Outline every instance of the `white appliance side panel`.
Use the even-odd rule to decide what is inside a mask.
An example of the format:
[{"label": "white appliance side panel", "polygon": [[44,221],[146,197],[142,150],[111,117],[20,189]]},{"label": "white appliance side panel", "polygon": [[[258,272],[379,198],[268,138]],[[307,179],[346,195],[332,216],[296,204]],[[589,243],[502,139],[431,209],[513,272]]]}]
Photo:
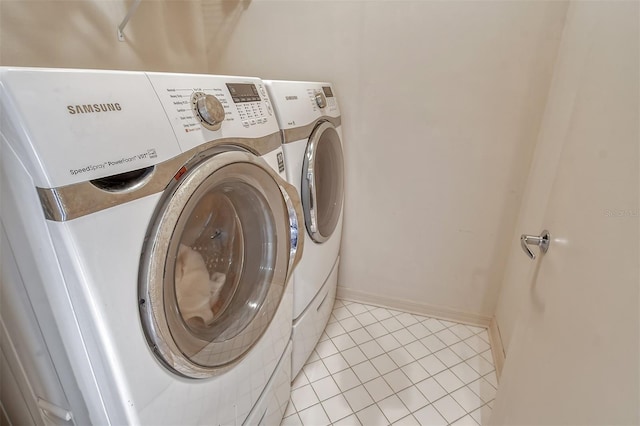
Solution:
[{"label": "white appliance side panel", "polygon": [[38,409],[32,397],[29,393],[24,391],[28,386],[24,381],[24,376],[19,377],[23,380],[19,383],[17,378],[14,374],[14,369],[10,364],[8,358],[2,350],[0,350],[0,411],[0,424],[5,425],[29,425],[42,423],[42,418],[39,416]]},{"label": "white appliance side panel", "polygon": [[315,348],[327,324],[333,309],[337,289],[337,285],[339,258],[335,262],[334,268],[323,286],[308,306],[307,310],[302,313],[294,322],[292,336],[293,345],[292,360],[292,378],[296,377]]},{"label": "white appliance side panel", "polygon": [[16,151],[39,187],[57,187],[143,168],[171,158],[180,153],[175,136],[155,93],[144,73],[107,71],[1,68],[0,73],[2,88],[2,123],[1,130],[12,146],[21,145]]},{"label": "white appliance side panel", "polygon": [[[270,96],[272,100],[281,129],[289,129],[307,125],[322,116],[339,117],[340,111],[335,91],[330,83],[326,83],[283,81],[265,81]],[[327,106],[324,108],[319,108],[315,101],[314,94],[322,91],[323,86],[328,86],[332,88],[334,97],[327,98]]]},{"label": "white appliance side panel", "polygon": [[[278,124],[262,81],[256,78],[202,75],[182,75],[158,73],[147,73],[148,77],[156,91],[183,151],[188,150],[209,141],[225,138],[257,138],[279,132]],[[206,129],[192,111],[192,95],[196,92],[202,92],[206,94],[215,96],[225,109],[225,120],[219,130],[213,131]],[[226,83],[236,83],[255,84],[261,101],[235,103],[228,89]]]},{"label": "white appliance side panel", "polygon": [[[27,292],[33,301],[36,294],[44,300],[40,303],[49,303],[53,320],[39,323],[55,365],[69,364],[74,377],[63,374],[60,379],[74,411],[82,421],[79,410],[83,409],[89,412],[91,423],[102,424],[125,421],[115,409],[107,413],[97,387],[91,361],[87,356],[85,343],[79,329],[78,318],[70,300],[51,237],[48,231],[42,210],[33,182],[12,148],[2,139],[0,162],[0,216]],[[71,398],[70,389],[77,384],[82,397]],[[59,331],[62,338],[61,346],[49,338]],[[86,405],[86,408],[77,408]]]},{"label": "white appliance side panel", "polygon": [[[12,251],[8,243],[3,226],[0,226],[0,248],[2,255],[0,261],[0,314],[0,350],[7,359],[15,379],[25,385],[15,388],[3,389],[4,392],[20,392],[21,388],[24,399],[29,401],[27,405],[32,406],[36,418],[43,414],[37,406],[37,399],[41,398],[67,411],[71,410],[52,360],[45,342],[31,302],[25,288]],[[57,418],[53,417],[54,424],[73,424]],[[40,310],[48,308],[40,305]]]}]

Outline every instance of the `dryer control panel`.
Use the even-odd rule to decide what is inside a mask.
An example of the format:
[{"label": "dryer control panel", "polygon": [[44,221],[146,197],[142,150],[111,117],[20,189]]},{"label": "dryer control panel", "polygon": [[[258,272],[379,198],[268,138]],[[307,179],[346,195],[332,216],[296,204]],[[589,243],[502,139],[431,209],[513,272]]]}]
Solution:
[{"label": "dryer control panel", "polygon": [[231,77],[198,75],[181,75],[158,73],[147,73],[149,78],[163,106],[182,149],[187,150],[206,142],[224,138],[259,138],[279,131],[269,98],[261,80],[256,78]]},{"label": "dryer control panel", "polygon": [[276,114],[282,129],[291,129],[304,126],[314,122],[321,117],[340,117],[340,111],[334,88],[330,83],[322,82],[273,81],[265,81],[268,88],[269,94],[274,103]]}]

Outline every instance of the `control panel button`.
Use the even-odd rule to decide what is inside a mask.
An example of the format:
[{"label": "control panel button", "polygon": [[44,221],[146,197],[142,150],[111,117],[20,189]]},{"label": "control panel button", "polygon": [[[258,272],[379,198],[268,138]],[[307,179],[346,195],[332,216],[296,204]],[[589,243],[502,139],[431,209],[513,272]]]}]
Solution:
[{"label": "control panel button", "polygon": [[243,120],[242,123],[243,126],[247,128],[249,127],[249,121],[245,120]]},{"label": "control panel button", "polygon": [[256,121],[255,119],[251,119],[250,122],[251,125],[256,125]]}]

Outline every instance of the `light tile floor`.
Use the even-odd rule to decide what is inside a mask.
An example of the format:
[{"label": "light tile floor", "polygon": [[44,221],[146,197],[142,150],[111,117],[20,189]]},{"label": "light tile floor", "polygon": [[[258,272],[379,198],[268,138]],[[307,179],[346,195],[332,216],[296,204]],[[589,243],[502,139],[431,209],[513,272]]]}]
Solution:
[{"label": "light tile floor", "polygon": [[496,392],[497,382],[487,330],[481,327],[476,327],[338,299],[335,304],[330,320],[317,346],[293,384],[291,398],[281,426],[298,425],[313,426],[330,425],[480,425],[488,419]]}]

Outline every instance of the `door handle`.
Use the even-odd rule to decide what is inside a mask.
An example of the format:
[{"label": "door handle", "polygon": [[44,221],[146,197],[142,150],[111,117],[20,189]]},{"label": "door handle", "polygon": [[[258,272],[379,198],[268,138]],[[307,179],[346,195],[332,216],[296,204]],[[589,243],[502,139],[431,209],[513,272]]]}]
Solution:
[{"label": "door handle", "polygon": [[528,257],[533,260],[537,257],[536,256],[527,245],[536,245],[540,247],[541,253],[547,253],[550,243],[550,234],[548,230],[543,230],[540,236],[537,236],[522,234],[520,238],[521,246],[523,250]]}]

